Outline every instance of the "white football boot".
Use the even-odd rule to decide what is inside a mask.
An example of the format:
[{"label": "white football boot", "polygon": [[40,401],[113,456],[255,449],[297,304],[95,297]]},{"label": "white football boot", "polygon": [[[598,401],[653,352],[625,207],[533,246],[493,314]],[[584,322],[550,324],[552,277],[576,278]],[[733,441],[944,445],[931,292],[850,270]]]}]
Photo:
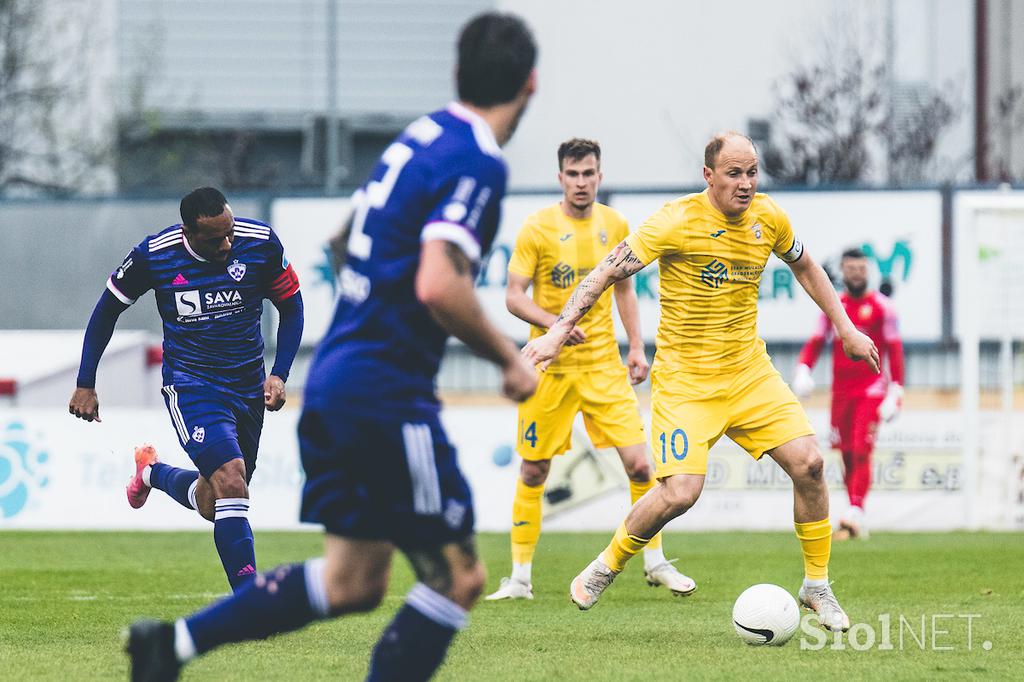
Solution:
[{"label": "white football boot", "polygon": [[809,587],[803,584],[798,593],[798,597],[801,604],[817,613],[821,626],[833,632],[840,631],[847,632],[850,627],[850,621],[847,615],[839,604],[830,586],[826,584],[818,587]]},{"label": "white football boot", "polygon": [[648,585],[652,587],[665,586],[676,596],[686,596],[694,592],[697,586],[694,580],[680,572],[672,565],[677,559],[669,560],[645,570],[645,577]]},{"label": "white football boot", "polygon": [[604,564],[599,557],[593,561],[578,575],[572,581],[570,585],[570,599],[582,610],[587,610],[594,606],[605,589],[611,584],[618,572],[614,571]]},{"label": "white football boot", "polygon": [[485,597],[485,600],[490,601],[512,599],[533,599],[532,589],[532,585],[520,582],[521,581],[508,577],[501,578],[499,589],[493,593]]}]

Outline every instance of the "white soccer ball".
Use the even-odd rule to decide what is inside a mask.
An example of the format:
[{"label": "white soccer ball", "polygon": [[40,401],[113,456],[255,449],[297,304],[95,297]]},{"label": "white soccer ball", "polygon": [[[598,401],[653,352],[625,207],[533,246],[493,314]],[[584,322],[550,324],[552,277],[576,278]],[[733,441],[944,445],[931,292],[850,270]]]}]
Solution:
[{"label": "white soccer ball", "polygon": [[782,646],[790,639],[798,628],[800,616],[799,608],[794,598],[783,588],[773,584],[759,584],[747,588],[736,600],[732,614],[735,630],[742,640],[750,645]]}]

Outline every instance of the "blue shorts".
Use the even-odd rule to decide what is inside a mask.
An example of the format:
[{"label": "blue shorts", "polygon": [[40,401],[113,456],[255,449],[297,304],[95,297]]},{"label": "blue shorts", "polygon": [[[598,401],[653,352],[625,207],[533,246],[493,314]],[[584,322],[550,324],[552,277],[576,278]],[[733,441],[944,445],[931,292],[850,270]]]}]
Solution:
[{"label": "blue shorts", "polygon": [[471,491],[457,465],[455,448],[450,444],[437,416],[407,420],[395,417],[355,415],[334,410],[322,411],[306,404],[298,428],[302,461],[306,476],[301,509],[301,521],[322,524],[328,533],[346,538],[389,541],[404,550],[431,548],[464,540],[473,534],[474,518]]},{"label": "blue shorts", "polygon": [[251,478],[255,467],[265,410],[263,397],[245,398],[209,387],[169,385],[162,388],[162,393],[176,433],[183,448],[195,464],[203,477],[208,479],[220,466],[235,458],[244,458],[247,482]]}]

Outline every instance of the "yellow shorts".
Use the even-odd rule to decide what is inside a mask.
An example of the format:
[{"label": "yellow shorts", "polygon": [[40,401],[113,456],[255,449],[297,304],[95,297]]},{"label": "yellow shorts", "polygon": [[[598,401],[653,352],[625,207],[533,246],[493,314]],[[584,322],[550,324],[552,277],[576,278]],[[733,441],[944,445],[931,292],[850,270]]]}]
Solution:
[{"label": "yellow shorts", "polygon": [[745,369],[734,372],[708,376],[655,367],[652,373],[652,451],[656,466],[655,476],[659,478],[677,474],[706,474],[708,451],[724,433],[757,460],[767,451],[802,436],[813,435],[814,431],[800,403],[765,354]]},{"label": "yellow shorts", "polygon": [[627,446],[645,443],[646,439],[635,393],[629,382],[626,366],[618,365],[613,367],[582,372],[564,373],[540,373],[538,388],[534,395],[519,406],[517,452],[523,459],[531,461],[550,459],[571,449],[572,424],[577,413],[582,411],[586,428],[594,447],[598,448]]}]

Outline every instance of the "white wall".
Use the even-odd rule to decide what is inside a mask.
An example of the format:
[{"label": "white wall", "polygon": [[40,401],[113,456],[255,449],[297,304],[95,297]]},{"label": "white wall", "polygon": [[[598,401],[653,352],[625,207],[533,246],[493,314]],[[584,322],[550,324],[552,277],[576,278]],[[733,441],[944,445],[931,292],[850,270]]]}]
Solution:
[{"label": "white wall", "polygon": [[[651,0],[641,3],[595,0],[586,3],[539,0],[500,0],[499,7],[522,15],[535,31],[540,46],[539,91],[508,151],[514,187],[539,187],[555,183],[555,150],[560,142],[572,136],[592,136],[603,143],[605,183],[619,187],[666,184],[692,186],[700,184],[703,148],[711,134],[724,129],[746,130],[748,118],[767,117],[773,109],[776,84],[795,64],[823,58],[827,47],[847,40],[877,51],[884,48],[886,0],[845,1],[785,0],[714,3],[691,0]],[[898,79],[926,79],[936,85],[952,80],[964,96],[962,117],[939,151],[953,166],[970,171],[972,112],[967,96],[973,93],[972,3],[955,0],[907,0],[895,3],[895,71]]]}]

